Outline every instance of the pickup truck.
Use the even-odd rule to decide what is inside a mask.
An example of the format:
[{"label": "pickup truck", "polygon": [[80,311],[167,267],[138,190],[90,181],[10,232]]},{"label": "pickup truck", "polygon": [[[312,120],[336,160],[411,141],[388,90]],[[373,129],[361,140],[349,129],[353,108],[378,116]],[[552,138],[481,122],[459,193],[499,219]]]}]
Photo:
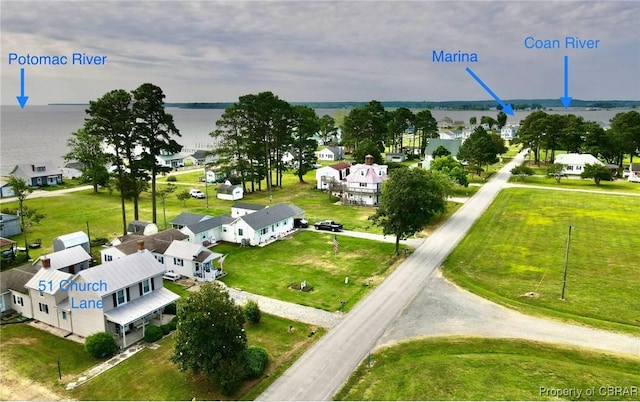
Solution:
[{"label": "pickup truck", "polygon": [[339,223],[329,220],[323,220],[325,221],[316,222],[314,225],[315,229],[320,230],[326,230],[334,232],[338,232],[343,230],[343,225]]}]

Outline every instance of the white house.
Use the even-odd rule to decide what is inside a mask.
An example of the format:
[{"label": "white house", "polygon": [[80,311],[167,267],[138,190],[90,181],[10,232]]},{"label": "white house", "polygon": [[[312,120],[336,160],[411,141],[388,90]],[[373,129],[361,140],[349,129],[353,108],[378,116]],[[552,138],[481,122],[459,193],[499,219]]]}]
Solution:
[{"label": "white house", "polygon": [[59,236],[53,239],[53,250],[58,251],[77,246],[81,246],[88,253],[90,253],[90,245],[88,235],[81,231],[77,231],[79,232],[75,232]]},{"label": "white house", "polygon": [[184,227],[207,219],[211,219],[213,216],[183,212],[176,216],[170,223],[172,228],[176,229],[180,229]]},{"label": "white house", "polygon": [[13,311],[27,318],[33,318],[33,313],[29,291],[25,286],[28,281],[33,277],[39,268],[33,265],[29,264],[23,266],[0,272],[0,311],[3,315],[7,312]]},{"label": "white house", "polygon": [[584,170],[586,164],[592,165],[596,164],[604,166],[605,164],[590,154],[583,154],[569,153],[567,154],[561,154],[557,155],[555,159],[555,163],[561,164],[565,166],[562,173],[565,174],[576,175],[580,175]]},{"label": "white house", "polygon": [[519,128],[519,126],[515,125],[508,125],[501,128],[501,138],[504,140],[510,141],[514,139]]},{"label": "white house", "polygon": [[350,173],[346,178],[346,189],[343,195],[343,203],[362,205],[377,205],[379,201],[379,197],[382,190],[382,184],[387,178],[387,166],[374,164],[372,155],[366,155],[364,164],[358,164],[351,166]]},{"label": "white house", "polygon": [[37,162],[33,164],[17,164],[10,173],[11,176],[22,178],[30,186],[48,186],[62,184],[62,171],[54,166],[52,162],[47,161],[45,162]]},{"label": "white house", "polygon": [[293,231],[294,219],[299,217],[303,217],[304,211],[292,204],[287,204],[282,203],[269,207],[265,207],[252,213],[242,215],[233,221],[231,224],[223,226],[222,239],[225,241],[251,246],[261,245],[272,242],[285,236]]},{"label": "white house", "polygon": [[29,297],[32,304],[33,318],[50,325],[72,332],[70,318],[67,313],[63,303],[68,300],[68,293],[61,287],[70,282],[74,275],[43,266],[36,273],[24,286],[29,292]]},{"label": "white house", "polygon": [[83,174],[81,169],[85,168],[83,162],[69,162],[62,167],[61,170],[63,178],[75,179],[81,177]]},{"label": "white house", "polygon": [[640,183],[640,163],[633,163],[629,165],[628,172],[623,173],[625,174],[628,179],[629,182],[633,182]]},{"label": "white house", "polygon": [[223,184],[218,185],[217,190],[217,199],[230,200],[235,201],[243,198],[244,190],[243,192],[243,187],[241,184],[233,185],[227,181]]},{"label": "white house", "polygon": [[184,159],[188,157],[189,155],[184,154],[180,152],[176,153],[169,153],[165,151],[161,151],[160,154],[155,156],[156,160],[160,166],[171,168],[175,168],[184,167]]},{"label": "white house", "polygon": [[222,254],[212,252],[206,248],[200,245],[181,241],[173,241],[164,253],[165,266],[167,271],[176,273],[180,275],[201,281],[213,281],[219,276],[219,272],[213,266],[213,260],[222,257]]},{"label": "white house", "polygon": [[325,147],[318,152],[318,160],[335,161],[344,159],[344,149],[341,147]]},{"label": "white house", "polygon": [[345,180],[348,174],[351,165],[343,162],[320,168],[316,170],[317,189],[329,189],[329,184],[333,181],[340,183]]},{"label": "white house", "polygon": [[222,240],[223,225],[230,225],[235,219],[228,215],[222,215],[203,220],[183,227],[179,230],[189,238],[184,240],[194,244],[208,246]]},{"label": "white house", "polygon": [[235,202],[231,208],[231,218],[235,218],[256,212],[257,211],[267,208],[267,206],[257,204],[253,204],[241,202]]},{"label": "white house", "polygon": [[174,240],[184,241],[190,237],[177,229],[169,229],[158,233],[146,236],[138,235],[129,235],[123,236],[120,244],[110,247],[104,248],[100,250],[102,264],[103,263],[114,261],[142,250],[147,250],[151,252],[158,261],[164,264],[164,252]]},{"label": "white house", "polygon": [[38,258],[35,262],[40,262],[44,268],[49,268],[72,274],[75,274],[83,270],[88,269],[92,258],[81,246],[75,246],[70,248],[43,255]]}]

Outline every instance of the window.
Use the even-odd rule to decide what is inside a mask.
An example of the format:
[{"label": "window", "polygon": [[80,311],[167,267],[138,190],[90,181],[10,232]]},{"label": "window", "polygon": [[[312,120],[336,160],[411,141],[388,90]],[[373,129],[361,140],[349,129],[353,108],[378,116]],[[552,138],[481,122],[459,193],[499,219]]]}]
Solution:
[{"label": "window", "polygon": [[39,311],[45,313],[45,314],[49,314],[48,304],[39,303]]},{"label": "window", "polygon": [[104,261],[107,262],[113,261],[113,257],[110,255],[105,255],[104,257]]},{"label": "window", "polygon": [[24,303],[22,297],[20,296],[13,295],[13,298],[14,304],[22,306],[24,306]]},{"label": "window", "polygon": [[44,166],[38,166],[36,169],[37,172],[44,172],[46,169],[46,167]]},{"label": "window", "polygon": [[158,262],[163,263],[164,263],[164,258],[165,257],[156,255],[155,257]]},{"label": "window", "polygon": [[367,187],[367,183],[359,183],[360,187]]},{"label": "window", "polygon": [[114,298],[115,300],[115,306],[118,306],[126,303],[125,292],[123,289],[117,291]]},{"label": "window", "polygon": [[227,228],[225,226],[224,228],[223,226],[222,231],[226,233],[227,232]]},{"label": "window", "polygon": [[67,318],[66,312],[64,311],[62,311],[61,314],[61,318],[64,320],[68,319]]},{"label": "window", "polygon": [[184,264],[182,259],[174,257],[173,261],[174,265],[183,266]]},{"label": "window", "polygon": [[145,279],[147,280],[143,280],[140,285],[141,291],[141,295],[146,295],[144,294],[150,293],[151,289],[150,279]]},{"label": "window", "polygon": [[241,236],[243,235],[243,230],[244,229],[240,228],[238,230],[238,235]]}]

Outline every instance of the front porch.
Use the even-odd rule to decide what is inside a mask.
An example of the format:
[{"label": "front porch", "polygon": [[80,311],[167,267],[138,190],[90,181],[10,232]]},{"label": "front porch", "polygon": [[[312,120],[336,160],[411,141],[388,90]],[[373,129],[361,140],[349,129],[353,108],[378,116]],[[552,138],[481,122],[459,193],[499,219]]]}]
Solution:
[{"label": "front porch", "polygon": [[114,333],[114,338],[118,346],[121,350],[141,341],[144,339],[144,330],[149,326],[160,326],[169,323],[176,315],[159,313],[159,315],[151,318],[145,322],[141,322],[139,326],[131,324],[128,328],[128,330],[123,333]]}]

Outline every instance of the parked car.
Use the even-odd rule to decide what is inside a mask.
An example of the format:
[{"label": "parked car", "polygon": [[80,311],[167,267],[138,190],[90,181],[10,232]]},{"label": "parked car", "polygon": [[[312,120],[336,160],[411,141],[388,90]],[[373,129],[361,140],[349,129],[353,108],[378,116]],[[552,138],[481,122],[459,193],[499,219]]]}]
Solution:
[{"label": "parked car", "polygon": [[339,223],[329,220],[323,220],[325,221],[316,222],[314,225],[315,229],[320,230],[326,230],[334,232],[342,231],[343,229],[343,225]]},{"label": "parked car", "polygon": [[307,222],[306,220],[299,218],[295,218],[294,221],[294,228],[308,228],[309,226],[308,220]]},{"label": "parked car", "polygon": [[191,189],[190,192],[191,197],[201,199],[205,198],[205,195],[201,190],[197,189]]}]

